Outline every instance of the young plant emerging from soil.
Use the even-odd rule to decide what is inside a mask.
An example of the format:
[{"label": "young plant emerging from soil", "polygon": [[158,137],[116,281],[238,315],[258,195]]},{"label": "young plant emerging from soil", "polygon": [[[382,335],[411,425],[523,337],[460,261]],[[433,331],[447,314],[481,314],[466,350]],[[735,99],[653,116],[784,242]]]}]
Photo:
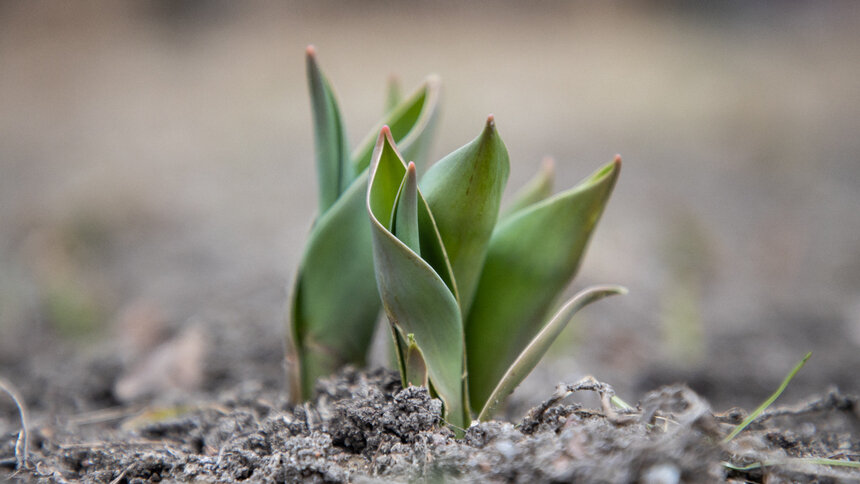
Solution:
[{"label": "young plant emerging from soil", "polygon": [[290,311],[292,349],[290,357],[292,361],[291,396],[295,402],[309,399],[316,379],[329,375],[346,364],[364,366],[381,306],[374,275],[370,226],[366,218],[365,203],[369,166],[376,136],[383,125],[387,125],[404,153],[419,163],[425,160],[438,105],[439,81],[430,77],[412,94],[401,101],[394,99],[384,119],[352,153],[348,152],[346,136],[335,97],[328,81],[318,66],[313,46],[307,48],[307,71],[313,112],[319,194],[318,212],[299,266],[294,285]]},{"label": "young plant emerging from soil", "polygon": [[577,271],[591,235],[610,196],[621,168],[618,157],[569,190],[551,196],[552,172],[549,164],[517,194],[507,211],[500,212],[501,198],[509,173],[509,156],[490,115],[479,137],[435,163],[418,181],[438,98],[438,82],[431,79],[407,100],[398,103],[394,89],[388,103],[394,105],[375,139],[347,156],[344,131],[331,87],[317,66],[312,48],[308,49],[308,71],[315,125],[320,210],[297,277],[291,309],[294,356],[294,397],[308,398],[314,381],[346,363],[363,364],[381,303],[388,318],[403,385],[425,386],[443,402],[445,420],[457,429],[468,427],[474,416],[485,421],[530,372],[577,310],[596,300],[626,291],[617,285],[586,288],[552,313],[556,300]]}]

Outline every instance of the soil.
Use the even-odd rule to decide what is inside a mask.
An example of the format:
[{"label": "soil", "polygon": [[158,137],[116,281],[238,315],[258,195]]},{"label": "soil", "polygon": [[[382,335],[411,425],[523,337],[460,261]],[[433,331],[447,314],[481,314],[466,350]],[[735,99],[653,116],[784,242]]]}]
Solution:
[{"label": "soil", "polygon": [[[85,413],[69,414],[66,402],[53,402],[58,408],[32,412],[28,420],[29,453],[25,458],[19,440],[20,425],[14,406],[4,401],[0,407],[0,479],[17,481],[137,483],[167,481],[236,482],[632,482],[655,483],[694,482],[834,482],[860,479],[859,470],[816,465],[797,458],[822,457],[856,461],[860,454],[860,403],[857,398],[833,392],[797,408],[769,410],[729,444],[720,440],[746,416],[741,409],[715,415],[706,401],[684,385],[667,386],[646,394],[633,412],[616,411],[609,402],[613,388],[588,377],[573,385],[560,385],[552,396],[515,423],[498,420],[472,425],[461,439],[441,419],[441,403],[419,387],[402,388],[397,375],[389,370],[360,371],[349,367],[332,378],[318,382],[315,400],[301,405],[288,404],[283,391],[268,386],[265,377],[231,382],[211,395],[194,395],[142,405],[122,405]],[[116,362],[104,357],[89,360],[88,366],[66,367],[71,377],[77,367],[91,375],[67,396],[87,406],[110,401],[111,390],[104,384],[120,376]],[[601,402],[592,408],[565,397],[584,391],[598,392]],[[767,467],[732,471],[725,463],[741,467],[767,462]],[[23,390],[32,396],[44,382],[35,382]]]}]

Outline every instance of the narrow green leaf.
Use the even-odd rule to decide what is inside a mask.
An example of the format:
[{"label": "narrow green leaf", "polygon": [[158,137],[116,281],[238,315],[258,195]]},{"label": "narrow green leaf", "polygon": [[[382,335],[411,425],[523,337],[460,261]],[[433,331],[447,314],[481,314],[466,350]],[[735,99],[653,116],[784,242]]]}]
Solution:
[{"label": "narrow green leaf", "polygon": [[340,197],[332,207],[318,218],[313,227],[296,277],[291,306],[291,332],[295,358],[292,399],[296,400],[310,398],[314,383],[317,378],[328,375],[345,364],[363,365],[381,306],[374,282],[370,227],[366,220],[365,197],[368,177],[366,172]]},{"label": "narrow green leaf", "polygon": [[386,92],[385,109],[386,114],[395,109],[402,101],[402,92],[399,80],[396,76],[390,76],[388,80]]},{"label": "narrow green leaf", "polygon": [[462,337],[462,321],[456,299],[444,281],[432,267],[393,234],[385,221],[391,220],[394,202],[402,180],[406,176],[407,168],[397,152],[388,129],[383,128],[375,148],[367,196],[367,210],[371,223],[374,263],[379,291],[388,320],[397,327],[402,336],[411,335],[415,344],[420,350],[427,368],[430,383],[442,400],[445,408],[445,418],[454,425],[462,427],[468,422],[468,411],[463,404],[464,347]]},{"label": "narrow green leaf", "polygon": [[396,207],[391,228],[393,234],[417,254],[421,254],[420,248],[417,193],[417,180],[415,164],[409,161],[404,179],[403,180],[395,204]]},{"label": "narrow green leaf", "polygon": [[592,232],[612,191],[620,170],[620,158],[603,167],[574,188],[537,203],[503,220],[494,231],[474,300],[465,325],[471,402],[476,411],[481,408],[506,370],[547,320],[548,313],[556,299],[576,273]]},{"label": "narrow green leaf", "polygon": [[491,114],[482,133],[472,141],[439,161],[422,178],[420,187],[435,218],[452,267],[459,293],[463,314],[467,313],[480,273],[492,232],[497,220],[501,198],[509,173],[508,153],[496,129],[494,119]]},{"label": "narrow green leaf", "polygon": [[342,124],[337,102],[329,83],[319,68],[314,48],[309,46],[306,53],[307,74],[313,113],[316,160],[319,190],[318,201],[320,214],[325,213],[335,202],[339,196],[353,181],[354,175],[350,164],[345,130]]},{"label": "narrow green leaf", "polygon": [[625,294],[628,290],[619,286],[598,286],[585,289],[566,302],[556,314],[531,341],[507,370],[490,395],[479,414],[478,420],[485,421],[491,417],[505,400],[535,367],[551,345],[577,312],[587,305],[610,295]]},{"label": "narrow green leaf", "polygon": [[554,179],[554,160],[547,156],[543,161],[540,169],[537,174],[515,193],[512,202],[505,208],[500,216],[500,221],[532,205],[545,199],[551,195]]},{"label": "narrow green leaf", "polygon": [[751,423],[779,397],[797,373],[806,363],[813,354],[809,351],[802,359],[790,372],[784,379],[781,384],[775,392],[738,425],[722,441],[723,444],[727,443],[733,439]]},{"label": "narrow green leaf", "polygon": [[408,160],[415,161],[419,169],[424,167],[429,154],[430,142],[438,113],[438,108],[440,96],[440,82],[437,76],[430,76],[418,89],[387,114],[381,123],[376,126],[352,153],[351,158],[354,173],[361,173],[369,166],[378,134],[383,126],[388,126],[392,136],[403,156]]}]

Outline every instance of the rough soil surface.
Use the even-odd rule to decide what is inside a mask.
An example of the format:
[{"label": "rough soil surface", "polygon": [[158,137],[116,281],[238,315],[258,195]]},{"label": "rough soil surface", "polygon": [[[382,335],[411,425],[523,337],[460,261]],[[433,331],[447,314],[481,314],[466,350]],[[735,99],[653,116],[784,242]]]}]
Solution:
[{"label": "rough soil surface", "polygon": [[[318,385],[315,401],[295,406],[287,403],[280,392],[265,389],[259,382],[244,383],[207,402],[178,402],[170,407],[128,407],[55,419],[30,426],[28,463],[16,470],[16,445],[21,425],[13,418],[0,418],[0,479],[103,482],[190,481],[309,482],[436,481],[469,482],[641,482],[648,483],[746,481],[759,482],[833,482],[860,478],[859,470],[819,466],[793,458],[820,457],[857,460],[860,455],[860,405],[857,398],[833,392],[798,409],[771,410],[729,444],[720,444],[721,438],[745,416],[740,410],[714,416],[705,400],[684,386],[669,386],[647,394],[634,412],[617,412],[608,404],[589,409],[564,398],[575,390],[596,390],[606,404],[612,388],[588,378],[576,385],[560,385],[555,394],[517,423],[494,421],[473,425],[460,440],[441,420],[441,404],[422,388],[401,388],[397,375],[386,370],[363,372],[350,369]],[[740,472],[726,468],[724,461],[740,467],[762,462],[779,464]]]}]

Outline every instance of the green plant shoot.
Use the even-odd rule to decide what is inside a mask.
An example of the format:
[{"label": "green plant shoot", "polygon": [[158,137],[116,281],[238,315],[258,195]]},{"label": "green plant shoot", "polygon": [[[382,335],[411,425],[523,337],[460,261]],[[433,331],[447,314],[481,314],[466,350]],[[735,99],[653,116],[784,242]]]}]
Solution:
[{"label": "green plant shoot", "polygon": [[412,94],[405,97],[389,93],[389,108],[384,118],[350,155],[346,134],[333,88],[319,67],[313,47],[308,47],[306,60],[313,119],[318,183],[318,211],[296,275],[289,309],[291,350],[288,358],[291,370],[291,397],[295,402],[309,398],[317,378],[328,375],[345,364],[364,365],[380,309],[380,300],[375,283],[370,226],[367,222],[365,204],[368,168],[377,133],[383,125],[387,126],[406,154],[420,164],[426,157],[436,117],[439,95],[439,81],[432,76]]},{"label": "green plant shoot", "polygon": [[620,157],[609,163],[571,189],[549,197],[553,171],[549,163],[515,198],[513,208],[499,217],[501,198],[509,173],[508,154],[490,115],[480,136],[432,166],[419,183],[415,163],[406,163],[390,128],[382,127],[374,149],[366,199],[371,225],[375,273],[382,304],[389,321],[403,384],[427,385],[443,402],[445,419],[456,428],[467,428],[474,415],[486,421],[513,390],[528,375],[570,319],[582,307],[606,296],[626,292],[619,286],[592,287],[581,292],[552,314],[554,304],[577,270],[592,233],[609,198],[620,171]]}]

